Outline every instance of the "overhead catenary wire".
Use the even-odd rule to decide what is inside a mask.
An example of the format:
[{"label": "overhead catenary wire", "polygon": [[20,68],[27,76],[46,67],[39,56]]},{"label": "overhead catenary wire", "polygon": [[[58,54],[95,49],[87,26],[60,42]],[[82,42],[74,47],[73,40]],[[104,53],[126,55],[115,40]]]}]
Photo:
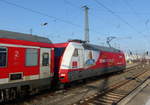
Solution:
[{"label": "overhead catenary wire", "polygon": [[[22,6],[23,5],[19,5],[15,3],[5,0],[0,0],[0,2],[2,2],[16,7],[29,11],[43,16],[48,17],[52,19],[57,20],[64,23],[69,24],[78,28],[81,28],[83,26],[74,23],[67,20],[66,20],[56,17],[50,15],[36,10]],[[96,0],[95,1],[99,4],[101,4],[101,6],[102,6],[106,9],[111,13],[115,15],[117,17],[121,19],[119,20],[121,20],[129,26],[133,28],[130,24],[123,19],[117,15],[115,14],[116,13],[106,7],[102,4],[101,3]],[[72,3],[67,1],[68,0],[64,0],[71,5],[74,5]],[[89,30],[96,33],[100,33],[99,32],[91,30]]]},{"label": "overhead catenary wire", "polygon": [[[120,21],[124,23],[132,29],[137,33],[141,35],[142,37],[146,35],[142,32],[141,32],[138,30],[131,24],[119,15],[118,16],[118,12],[120,14],[129,14],[129,12],[120,12],[114,11],[110,9],[103,4],[97,0],[94,1],[98,2],[99,6],[100,5],[108,11],[106,12],[109,12],[119,19]],[[141,17],[138,15],[143,15],[148,14],[150,13],[136,12],[134,8],[130,7],[132,6],[128,4],[130,3],[126,2],[126,4],[129,8],[130,9],[131,9],[133,15],[134,15],[139,18]],[[75,5],[71,2],[67,0],[63,0],[66,1],[65,3],[71,6],[77,7],[75,6],[77,5]],[[104,12],[103,10],[102,12]]]},{"label": "overhead catenary wire", "polygon": [[[129,8],[131,8],[133,10],[134,14],[127,11],[114,11],[114,13],[124,14],[131,15],[135,15],[136,13],[137,16],[142,15],[150,15],[150,12],[139,12],[135,11],[135,9],[130,6]],[[63,3],[67,3],[66,4],[81,10],[80,6],[75,4],[68,0],[62,0],[65,2]],[[107,13],[105,11],[101,11],[101,13]],[[125,1],[127,5],[130,4],[128,3]],[[123,1],[124,1],[125,0],[123,0]],[[90,8],[91,10],[91,7]]]},{"label": "overhead catenary wire", "polygon": [[[40,11],[35,10],[30,8],[25,7],[21,5],[19,5],[15,3],[11,2],[7,0],[0,0],[0,2],[2,2],[16,7],[29,11],[40,15],[43,16],[56,20],[57,20],[64,23],[69,24],[76,27],[80,29],[82,29],[82,26],[78,24],[76,24],[70,21],[66,20],[53,16],[50,15],[42,12]],[[95,30],[91,29],[89,30],[92,32],[94,32],[99,34],[101,33]],[[114,13],[115,13],[115,12],[114,11]],[[131,25],[131,27],[132,27],[132,26]]]},{"label": "overhead catenary wire", "polygon": [[[73,23],[73,22],[66,20],[53,16],[50,15],[42,12],[40,11],[35,10],[30,8],[24,7],[26,6],[19,5],[15,3],[5,0],[0,0],[0,2],[2,2],[6,4],[8,4],[14,6],[18,8],[20,8],[33,13],[38,14],[42,16],[44,16],[55,20],[56,22],[56,20],[64,23],[67,24],[71,25],[81,30],[82,30],[83,27],[81,25]],[[97,31],[92,29],[92,31],[90,28],[90,31],[95,33],[99,34],[101,33]],[[76,5],[76,7],[77,7],[77,6]],[[80,8],[81,8],[81,7],[80,6]]]},{"label": "overhead catenary wire", "polygon": [[110,9],[102,3],[101,2],[97,0],[92,0],[94,1],[100,6],[98,7],[103,7],[106,11],[107,9],[107,12],[111,13],[111,14],[124,23],[132,29],[138,34],[143,37],[147,36],[142,32],[139,31],[133,26],[124,19],[119,15],[117,15],[114,11]]},{"label": "overhead catenary wire", "polygon": [[[139,15],[150,15],[150,12],[138,12],[126,0],[121,0],[124,1],[126,5],[129,7],[129,9],[132,9],[133,13],[131,13],[127,11],[113,11],[114,13],[124,14],[124,15],[127,14],[127,15],[135,15],[139,17]],[[65,4],[70,5],[71,7],[74,7],[81,10],[81,6],[77,5],[68,0],[63,0]],[[107,13],[105,11],[101,11],[101,13]],[[91,10],[91,7],[90,7]],[[133,14],[134,13],[134,14]]]},{"label": "overhead catenary wire", "polygon": [[[133,7],[134,6],[131,6],[129,2],[126,0],[122,0],[126,5],[133,13],[136,17],[138,17],[139,20],[143,19],[138,15],[136,11]],[[146,29],[147,31],[148,33],[149,31],[147,27],[147,24],[145,23],[148,23],[148,21],[144,22],[145,25],[147,29]],[[149,45],[149,40],[148,39],[144,37],[145,39],[148,43]],[[144,36],[145,36],[145,35],[144,34]]]},{"label": "overhead catenary wire", "polygon": [[[131,6],[129,2],[126,0],[122,0],[125,4],[132,12],[139,20],[140,22],[142,19],[142,18],[133,7],[134,6]],[[147,28],[147,24],[144,23],[146,23],[146,21],[142,23],[146,24],[145,25],[146,27]],[[149,31],[147,29],[146,30]],[[147,19],[146,18],[146,20],[147,20]]]},{"label": "overhead catenary wire", "polygon": [[71,2],[67,0],[63,0],[64,2],[65,3],[71,6],[81,10],[81,6],[79,6],[75,4],[74,4]]},{"label": "overhead catenary wire", "polygon": [[138,12],[136,12],[136,10],[132,7],[134,6],[131,6],[127,0],[122,0],[127,7],[131,10],[134,15],[140,19]]},{"label": "overhead catenary wire", "polygon": [[94,1],[101,7],[102,7],[114,16],[125,24],[136,32],[136,33],[141,34],[143,34],[136,29],[134,28],[136,27],[134,27],[123,18],[119,15],[117,15],[114,11],[110,9],[102,3],[101,2],[97,0],[92,0]]},{"label": "overhead catenary wire", "polygon": [[[133,12],[123,11],[114,11],[114,13],[126,15],[136,15],[132,13]],[[150,13],[148,12],[136,12],[137,15],[150,15]],[[101,11],[101,13],[107,13],[105,11]]]},{"label": "overhead catenary wire", "polygon": [[56,17],[50,15],[36,10],[22,6],[23,5],[19,5],[15,3],[5,0],[0,0],[0,2],[1,2],[17,7],[23,9],[27,11],[29,11],[33,13],[39,14],[39,15],[47,17],[52,19],[57,20],[64,23],[69,24],[76,27],[81,27],[81,26],[70,21],[66,20]]},{"label": "overhead catenary wire", "polygon": [[[68,5],[75,7],[77,9],[82,11],[83,10],[83,6],[79,6],[75,4],[68,0],[63,0],[65,4],[66,3]],[[99,34],[102,34],[100,32],[90,28],[89,31],[92,32]],[[94,15],[93,13],[92,16]],[[90,9],[91,9],[91,8],[90,7]],[[90,12],[90,14],[91,14],[91,13]]]}]

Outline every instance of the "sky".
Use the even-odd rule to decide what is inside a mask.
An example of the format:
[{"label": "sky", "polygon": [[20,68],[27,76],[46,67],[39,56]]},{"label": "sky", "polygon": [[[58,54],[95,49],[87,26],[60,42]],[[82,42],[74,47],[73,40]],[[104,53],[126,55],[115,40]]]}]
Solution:
[{"label": "sky", "polygon": [[[114,47],[119,48],[125,51],[129,51],[130,50],[136,52],[150,51],[150,8],[149,3],[150,5],[150,0],[0,0],[0,30],[6,30],[24,33],[31,33],[32,28],[32,34],[38,35],[40,36],[47,37],[54,43],[58,43],[65,42],[69,39],[84,39],[84,11],[82,6],[86,5],[90,8],[89,11],[89,16],[90,38],[90,43],[107,46],[106,42],[106,38],[111,36],[115,36],[116,38],[112,40],[111,45]],[[41,25],[46,22],[49,23],[45,26]]]}]

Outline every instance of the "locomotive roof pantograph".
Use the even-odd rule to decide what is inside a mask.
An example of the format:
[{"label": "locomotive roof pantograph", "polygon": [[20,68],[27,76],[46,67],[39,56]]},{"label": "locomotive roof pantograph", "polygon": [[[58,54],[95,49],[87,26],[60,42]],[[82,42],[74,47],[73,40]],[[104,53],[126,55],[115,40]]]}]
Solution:
[{"label": "locomotive roof pantograph", "polygon": [[11,39],[22,40],[36,42],[48,43],[52,43],[51,40],[50,40],[47,38],[34,35],[21,33],[17,32],[6,31],[4,30],[0,30],[0,38],[7,38]]}]

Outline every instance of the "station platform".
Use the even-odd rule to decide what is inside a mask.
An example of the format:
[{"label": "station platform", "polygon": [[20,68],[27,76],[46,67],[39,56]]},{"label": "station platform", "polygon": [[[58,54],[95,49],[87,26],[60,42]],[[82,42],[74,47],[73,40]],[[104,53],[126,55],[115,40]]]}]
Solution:
[{"label": "station platform", "polygon": [[[150,105],[150,79],[148,79],[148,80],[141,85],[141,86],[136,89],[130,94],[121,102],[117,105]],[[131,68],[130,67],[138,65],[139,64],[134,63],[136,64],[129,64],[128,63],[127,68]]]},{"label": "station platform", "polygon": [[148,85],[143,89],[130,101],[125,105],[150,105],[150,84]]}]

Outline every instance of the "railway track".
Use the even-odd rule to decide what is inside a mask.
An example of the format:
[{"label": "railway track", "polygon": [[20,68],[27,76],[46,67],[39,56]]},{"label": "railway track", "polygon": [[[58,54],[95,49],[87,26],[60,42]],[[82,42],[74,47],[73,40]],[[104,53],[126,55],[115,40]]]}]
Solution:
[{"label": "railway track", "polygon": [[[44,93],[29,97],[20,101],[17,100],[17,103],[16,101],[12,103],[13,102],[11,102],[6,105],[69,105],[75,103],[79,101],[85,97],[86,100],[88,98],[86,97],[91,97],[91,93],[93,94],[98,93],[99,89],[100,81],[104,80],[108,78],[111,84],[113,83],[114,84],[119,80],[125,79],[120,75],[124,75],[128,76],[130,74],[135,74],[137,73],[133,73],[136,71],[140,73],[143,66],[141,65],[136,65],[126,69],[124,73],[113,74],[111,75],[99,77],[96,77],[99,79],[94,79],[82,84],[82,83],[76,86],[73,86],[69,88],[66,89],[68,90],[63,90],[52,92],[48,92],[50,91],[44,92]],[[145,66],[143,67],[145,68],[150,68],[146,66]],[[95,88],[90,88],[93,87]]]},{"label": "railway track", "polygon": [[127,96],[134,90],[138,87],[148,79],[149,79],[150,75],[149,76],[150,72],[149,70],[148,72],[148,69],[136,74],[131,77],[126,78],[126,80],[121,81],[116,84],[106,88],[101,91],[93,96],[93,97],[86,98],[72,105],[116,105],[123,99]]}]

